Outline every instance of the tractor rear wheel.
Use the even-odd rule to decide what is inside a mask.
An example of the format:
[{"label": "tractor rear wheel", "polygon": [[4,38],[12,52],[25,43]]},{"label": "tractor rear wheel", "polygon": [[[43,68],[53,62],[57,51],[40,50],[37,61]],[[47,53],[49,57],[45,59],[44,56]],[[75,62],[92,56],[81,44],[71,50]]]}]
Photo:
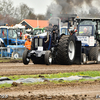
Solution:
[{"label": "tractor rear wheel", "polygon": [[65,35],[63,35],[59,41],[57,49],[57,57],[56,58],[58,63],[59,61],[59,64],[68,64],[69,65],[73,63],[74,62],[75,54],[75,40],[73,36]]},{"label": "tractor rear wheel", "polygon": [[100,63],[100,47],[92,47],[89,54],[89,59],[93,61],[96,61],[96,63]]},{"label": "tractor rear wheel", "polygon": [[27,65],[29,65],[27,64],[31,61],[30,60],[27,56],[29,52],[28,50],[25,50],[23,54],[23,55],[22,59],[24,64]]}]

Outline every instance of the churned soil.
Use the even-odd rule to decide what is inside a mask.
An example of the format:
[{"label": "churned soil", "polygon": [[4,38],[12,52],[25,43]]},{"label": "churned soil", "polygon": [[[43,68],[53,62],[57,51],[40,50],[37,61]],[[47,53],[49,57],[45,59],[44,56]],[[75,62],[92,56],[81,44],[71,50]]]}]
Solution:
[{"label": "churned soil", "polygon": [[18,63],[0,63],[0,75],[25,75],[40,74],[47,74],[58,73],[63,72],[61,73],[66,72],[72,72],[87,71],[100,71],[100,64],[95,64],[81,65],[50,65],[48,66],[44,64],[40,65],[42,64],[36,64],[30,63],[27,65],[22,64],[24,63],[20,63],[16,62]]},{"label": "churned soil", "polygon": [[[78,82],[78,81],[74,83],[65,83],[55,84],[48,81],[46,84],[34,85],[21,85],[24,83],[18,84],[14,83],[13,82],[12,87],[8,88],[2,87],[4,88],[0,88],[0,100],[100,100],[100,81],[98,80],[93,81],[95,82],[88,82],[90,81],[84,82]],[[7,75],[24,75],[41,74],[49,74],[54,73],[67,72],[71,72],[88,71],[100,71],[100,64],[96,64],[80,65],[52,65],[48,66],[44,64],[41,65],[37,64],[30,63],[27,65],[23,65],[25,64],[17,62],[15,63],[0,63],[0,75],[4,76]],[[6,95],[8,95],[7,99],[6,96]]]},{"label": "churned soil", "polygon": [[[85,82],[81,82],[69,83],[64,83],[56,84],[49,82],[48,82],[45,84],[38,85],[24,86],[22,84],[16,85],[18,86],[13,86],[9,88],[6,88],[0,89],[0,95],[1,95],[0,97],[8,95],[8,98],[4,99],[7,100],[100,100],[100,81],[98,80],[93,81],[95,82],[88,82],[90,81]],[[0,100],[5,100],[1,98],[0,98]]]}]

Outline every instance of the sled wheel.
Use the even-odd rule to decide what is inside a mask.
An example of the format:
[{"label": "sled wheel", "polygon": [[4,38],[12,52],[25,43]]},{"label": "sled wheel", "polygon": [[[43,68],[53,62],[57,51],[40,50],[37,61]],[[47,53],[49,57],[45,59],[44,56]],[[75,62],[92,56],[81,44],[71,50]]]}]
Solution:
[{"label": "sled wheel", "polygon": [[100,47],[92,47],[89,54],[89,59],[95,61],[97,62],[95,63],[100,63]]},{"label": "sled wheel", "polygon": [[87,60],[86,58],[86,54],[84,53],[81,54],[81,59],[83,64],[86,64]]}]

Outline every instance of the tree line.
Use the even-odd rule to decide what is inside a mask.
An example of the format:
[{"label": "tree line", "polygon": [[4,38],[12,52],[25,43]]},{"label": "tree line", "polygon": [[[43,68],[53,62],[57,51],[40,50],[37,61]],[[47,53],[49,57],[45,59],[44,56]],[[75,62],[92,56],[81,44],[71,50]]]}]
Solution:
[{"label": "tree line", "polygon": [[34,14],[34,8],[31,8],[27,6],[27,5],[23,3],[19,4],[19,6],[15,7],[14,8],[13,1],[9,0],[0,0],[0,23],[1,25],[5,23],[9,24],[7,25],[12,25],[13,23],[13,25],[17,23],[18,23],[24,19],[34,19],[34,20],[38,18],[38,19],[45,20],[46,19],[45,15],[40,14],[38,15]]}]

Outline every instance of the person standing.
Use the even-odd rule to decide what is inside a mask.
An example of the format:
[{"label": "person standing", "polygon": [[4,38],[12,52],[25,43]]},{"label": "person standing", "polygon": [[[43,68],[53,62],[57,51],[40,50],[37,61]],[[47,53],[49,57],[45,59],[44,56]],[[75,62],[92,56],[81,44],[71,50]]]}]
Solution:
[{"label": "person standing", "polygon": [[31,40],[30,36],[27,36],[27,39],[25,43],[25,47],[29,50],[31,50],[31,42],[30,38]]}]

